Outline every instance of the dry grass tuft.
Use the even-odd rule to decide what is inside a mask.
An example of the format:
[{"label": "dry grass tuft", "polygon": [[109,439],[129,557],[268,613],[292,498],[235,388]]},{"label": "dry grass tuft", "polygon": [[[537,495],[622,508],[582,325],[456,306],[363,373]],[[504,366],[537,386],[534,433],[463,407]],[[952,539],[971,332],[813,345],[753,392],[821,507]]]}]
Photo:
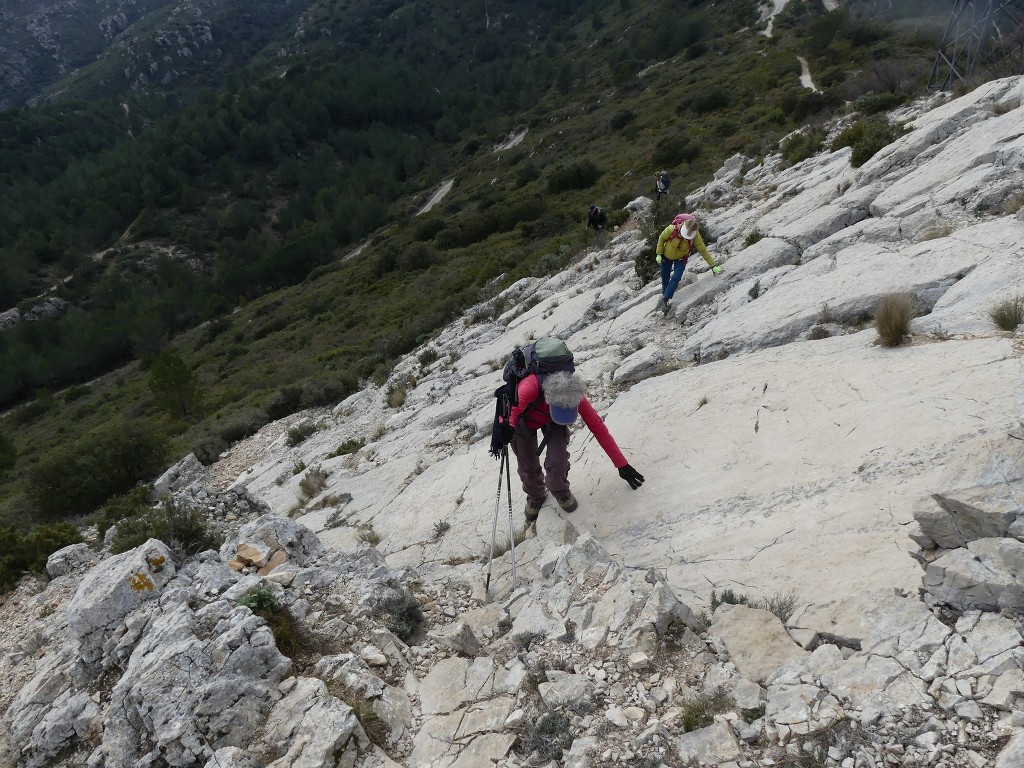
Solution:
[{"label": "dry grass tuft", "polygon": [[1000,330],[1013,332],[1024,320],[1024,297],[1018,295],[1012,298],[1001,301],[990,310],[989,316],[993,324]]},{"label": "dry grass tuft", "polygon": [[895,293],[884,296],[876,307],[875,320],[875,325],[879,335],[879,340],[882,346],[891,348],[901,346],[909,332],[910,323],[914,316],[913,297],[906,293]]}]

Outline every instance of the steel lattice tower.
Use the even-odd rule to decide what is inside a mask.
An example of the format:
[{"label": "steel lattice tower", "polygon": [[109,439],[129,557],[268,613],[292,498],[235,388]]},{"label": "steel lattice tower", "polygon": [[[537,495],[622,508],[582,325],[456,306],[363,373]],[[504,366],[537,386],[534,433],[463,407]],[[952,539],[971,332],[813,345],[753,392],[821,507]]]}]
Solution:
[{"label": "steel lattice tower", "polygon": [[954,0],[954,6],[932,69],[928,84],[928,90],[947,89],[957,80],[968,83],[972,82],[979,67],[991,71],[997,65],[1008,74],[1024,73],[1024,49],[1021,44],[1024,33],[1024,17],[1020,5],[1023,0]]}]

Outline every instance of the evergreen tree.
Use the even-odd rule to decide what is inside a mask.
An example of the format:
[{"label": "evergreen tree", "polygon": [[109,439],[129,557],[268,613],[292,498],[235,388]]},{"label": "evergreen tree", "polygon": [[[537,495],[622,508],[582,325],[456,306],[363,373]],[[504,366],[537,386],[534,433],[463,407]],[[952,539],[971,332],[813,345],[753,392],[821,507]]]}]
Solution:
[{"label": "evergreen tree", "polygon": [[149,386],[155,396],[158,407],[175,416],[183,418],[195,413],[201,408],[203,399],[201,387],[197,376],[179,355],[171,352],[166,352],[157,356],[153,362]]}]

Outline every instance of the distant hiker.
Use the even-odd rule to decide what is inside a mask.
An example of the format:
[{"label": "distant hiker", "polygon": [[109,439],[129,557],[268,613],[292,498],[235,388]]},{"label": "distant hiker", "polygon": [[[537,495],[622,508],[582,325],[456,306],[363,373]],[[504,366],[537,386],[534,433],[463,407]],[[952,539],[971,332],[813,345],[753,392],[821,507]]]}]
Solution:
[{"label": "distant hiker", "polygon": [[670,175],[664,169],[655,174],[656,184],[656,199],[659,199],[668,193],[671,183]]},{"label": "distant hiker", "polygon": [[659,298],[657,306],[665,315],[668,311],[668,305],[678,286],[690,255],[697,250],[711,268],[714,275],[720,274],[722,270],[709,253],[699,231],[699,223],[692,215],[683,213],[677,215],[669,226],[664,229],[659,238],[656,251],[656,261],[660,266],[662,294]]},{"label": "distant hiker", "polygon": [[[552,373],[530,373],[519,380],[516,386],[516,403],[510,406],[508,420],[498,423],[501,443],[512,447],[517,459],[518,471],[527,500],[524,512],[527,523],[535,522],[549,490],[563,511],[572,512],[578,507],[577,500],[571,492],[568,478],[569,464],[568,446],[570,438],[568,427],[580,416],[617,469],[620,476],[635,490],[643,484],[644,478],[630,465],[599,415],[585,396],[586,385],[577,373],[565,370]],[[538,455],[546,448],[546,454],[543,469]],[[544,436],[538,448],[538,429]],[[538,347],[547,340],[537,342]]]},{"label": "distant hiker", "polygon": [[595,205],[590,205],[587,223],[587,227],[595,230],[600,231],[607,225],[608,219],[606,212],[602,207]]}]

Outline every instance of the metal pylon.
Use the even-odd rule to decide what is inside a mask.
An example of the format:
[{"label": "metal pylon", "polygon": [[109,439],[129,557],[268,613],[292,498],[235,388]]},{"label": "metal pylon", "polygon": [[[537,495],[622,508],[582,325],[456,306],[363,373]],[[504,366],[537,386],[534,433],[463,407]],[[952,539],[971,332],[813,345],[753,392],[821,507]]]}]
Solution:
[{"label": "metal pylon", "polygon": [[[1020,6],[1021,0],[954,0],[954,6],[935,60],[928,84],[928,90],[941,90],[949,88],[957,81],[971,83],[976,76],[980,61],[987,70],[993,62],[988,60],[992,53],[995,60],[1015,62],[1021,60],[1021,47],[1019,37],[1024,29],[1024,18]],[[998,41],[1015,41],[1008,46],[1001,47],[993,44],[993,38]]]}]

